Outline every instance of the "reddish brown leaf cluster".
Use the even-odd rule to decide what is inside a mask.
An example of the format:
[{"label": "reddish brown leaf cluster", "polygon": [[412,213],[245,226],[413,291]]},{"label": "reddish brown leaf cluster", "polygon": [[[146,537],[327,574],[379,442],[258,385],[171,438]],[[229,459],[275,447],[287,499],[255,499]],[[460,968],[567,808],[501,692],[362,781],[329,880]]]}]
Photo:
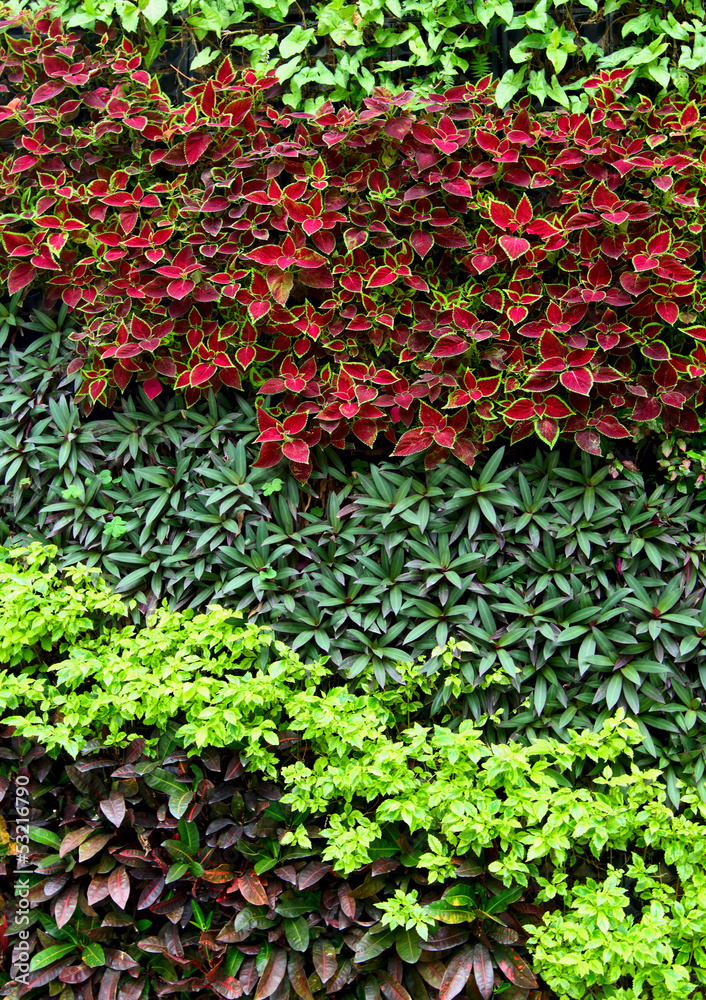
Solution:
[{"label": "reddish brown leaf cluster", "polygon": [[[17,946],[19,929],[28,929],[28,948],[36,966],[24,981],[5,984],[2,995],[32,1000],[71,986],[65,996],[77,1000],[133,1000],[187,993],[230,1000],[308,1000],[325,995],[346,1000],[358,995],[375,1000],[452,1000],[463,991],[468,998],[489,997],[495,985],[513,983],[515,1000],[538,1000],[537,981],[516,948],[526,937],[522,923],[543,911],[519,900],[521,890],[503,890],[482,865],[459,865],[454,903],[443,902],[444,886],[431,885],[394,844],[388,855],[343,879],[316,858],[316,851],[282,847],[279,841],[289,822],[276,786],[245,772],[239,759],[210,749],[197,759],[175,750],[158,763],[143,757],[145,739],[135,739],[120,761],[112,749],[71,763],[55,761],[4,729],[0,736],[0,760],[26,779],[34,836],[24,873],[32,876],[27,920],[18,921],[12,890],[14,858],[0,864],[0,888],[11,922],[6,931],[9,953]],[[376,905],[392,896],[402,881],[416,885],[422,904],[434,903],[447,922],[432,927],[425,942],[412,931],[385,928]],[[13,840],[17,833],[10,780],[0,775],[0,796]],[[465,907],[473,905],[478,914],[457,912],[460,891]],[[320,832],[311,817],[309,831],[315,839]]]},{"label": "reddish brown leaf cluster", "polygon": [[15,143],[0,159],[2,266],[10,292],[40,286],[49,304],[63,299],[81,322],[72,371],[84,370],[83,406],[111,402],[135,378],[152,398],[168,387],[184,391],[188,404],[210,389],[254,387],[269,398],[260,411],[261,467],[287,459],[302,479],[311,471],[311,448],[320,443],[342,447],[351,436],[370,447],[383,434],[402,456],[424,451],[429,468],[451,454],[469,464],[494,437],[509,431],[514,442],[535,433],[550,446],[562,435],[598,455],[602,438],[631,438],[657,419],[666,430],[696,431],[706,360],[701,286],[704,131],[697,101],[666,97],[657,108],[646,99],[633,111],[620,99],[626,71],[618,70],[589,79],[590,109],[582,114],[533,112],[527,98],[503,112],[494,106],[490,78],[424,100],[377,90],[359,113],[325,104],[314,115],[277,111],[275,77],[238,79],[228,59],[209,81],[190,88],[185,106],[172,106],[129,42],[106,38],[93,54],[55,21],[39,17],[22,40],[5,37],[0,58],[11,97],[0,111],[0,134]]}]

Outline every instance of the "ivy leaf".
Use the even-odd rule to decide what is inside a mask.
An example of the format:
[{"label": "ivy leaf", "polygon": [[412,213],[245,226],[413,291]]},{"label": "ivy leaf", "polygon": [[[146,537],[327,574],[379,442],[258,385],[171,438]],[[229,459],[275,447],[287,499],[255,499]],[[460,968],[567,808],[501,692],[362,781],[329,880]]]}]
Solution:
[{"label": "ivy leaf", "polygon": [[299,25],[295,25],[291,31],[282,40],[279,48],[280,54],[283,59],[288,59],[304,50],[315,35],[315,29],[311,28],[306,29]]},{"label": "ivy leaf", "polygon": [[211,63],[221,55],[220,49],[212,49],[208,46],[205,47],[199,51],[190,64],[190,71],[193,71]]}]

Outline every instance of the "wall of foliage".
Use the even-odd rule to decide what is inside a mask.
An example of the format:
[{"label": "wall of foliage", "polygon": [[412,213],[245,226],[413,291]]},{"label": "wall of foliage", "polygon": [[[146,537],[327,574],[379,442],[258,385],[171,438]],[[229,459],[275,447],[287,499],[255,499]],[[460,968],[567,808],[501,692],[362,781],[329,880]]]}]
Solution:
[{"label": "wall of foliage", "polygon": [[[558,451],[521,462],[506,461],[501,449],[470,473],[457,463],[427,474],[412,458],[404,466],[384,461],[346,471],[335,452],[319,450],[320,470],[305,489],[291,475],[252,468],[256,427],[252,408],[233,413],[222,400],[201,411],[184,411],[176,400],[164,410],[145,399],[108,419],[84,421],[57,388],[58,376],[39,349],[7,366],[0,468],[6,471],[0,499],[8,539],[56,542],[61,566],[85,562],[102,570],[118,593],[137,599],[136,622],[167,600],[173,608],[201,608],[217,600],[268,626],[309,660],[326,655],[335,671],[361,688],[401,683],[400,663],[421,662],[430,684],[425,703],[432,719],[441,721],[460,708],[494,740],[565,734],[568,726],[594,728],[619,706],[637,720],[644,738],[642,764],[663,768],[673,802],[677,803],[676,777],[688,775],[703,789],[704,759],[698,733],[704,722],[704,567],[703,563],[704,495],[679,496],[673,488],[646,490],[639,475],[627,471],[617,478],[587,455],[561,461]],[[458,646],[443,656],[439,649],[451,639]]]},{"label": "wall of foliage", "polygon": [[[667,90],[686,96],[693,82],[703,87],[706,21],[700,0],[655,5],[627,0],[590,0],[581,4],[539,2],[428,0],[364,0],[358,4],[334,0],[314,8],[284,0],[209,0],[200,4],[183,0],[92,0],[88,3],[60,0],[53,9],[67,26],[101,32],[113,25],[144,49],[148,66],[154,65],[178,92],[192,79],[211,75],[221,56],[230,55],[236,64],[275,73],[282,86],[281,99],[289,108],[311,110],[326,99],[350,101],[356,105],[379,84],[396,92],[405,87],[427,94],[469,80],[474,82],[491,72],[502,80],[497,96],[501,106],[516,95],[528,94],[536,101],[579,111],[587,76],[598,71],[631,66],[636,90],[653,94]],[[38,11],[47,6],[44,0],[11,0],[10,11]]]},{"label": "wall of foliage", "polygon": [[394,999],[492,995],[539,1000],[542,982],[560,996],[637,998],[647,983],[654,998],[687,997],[704,981],[704,802],[681,780],[682,809],[678,818],[667,804],[658,772],[630,763],[642,736],[620,713],[597,730],[533,743],[488,746],[470,722],[453,729],[420,725],[419,673],[410,672],[408,687],[356,698],[319,663],[305,664],[288,647],[222,608],[197,616],[165,612],[141,631],[126,625],[123,603],[85,570],[68,571],[62,579],[39,545],[29,550],[2,551],[0,652],[5,672],[0,798],[9,794],[11,778],[21,776],[28,806],[10,803],[0,830],[0,849],[7,857],[27,846],[28,907],[7,906],[5,928],[13,938],[22,929],[32,960],[25,981],[5,984],[4,996],[123,997],[161,996],[185,990],[229,998],[327,994]]},{"label": "wall of foliage", "polygon": [[98,402],[109,406],[136,379],[153,399],[166,388],[184,390],[187,404],[224,385],[264,396],[258,415],[261,468],[286,459],[301,480],[311,474],[311,448],[320,443],[342,447],[351,436],[368,447],[387,440],[399,456],[423,452],[430,468],[451,454],[470,465],[491,440],[510,429],[513,443],[533,435],[551,447],[562,437],[597,455],[603,441],[636,438],[655,420],[666,430],[697,431],[706,357],[700,270],[703,133],[696,91],[689,100],[670,95],[654,105],[645,97],[636,110],[621,101],[626,71],[614,70],[589,80],[590,107],[584,114],[535,113],[525,99],[506,112],[497,110],[490,78],[420,103],[413,95],[369,97],[360,113],[325,105],[312,115],[281,113],[265,102],[275,77],[237,79],[228,60],[208,82],[191,88],[187,105],[173,106],[127,40],[104,41],[95,53],[46,17],[24,40],[5,36],[4,77],[13,96],[0,112],[6,149],[2,156],[2,273],[10,294],[39,289],[49,306],[61,299],[72,311],[79,328],[71,335],[77,353],[68,373],[84,372],[79,397],[87,411]]},{"label": "wall of foliage", "polygon": [[[27,14],[18,0],[0,22],[0,582],[0,994],[13,1000],[145,1000],[185,992],[234,1000],[449,1000],[698,999],[706,983],[705,773],[706,625],[703,269],[703,10],[697,1],[652,9],[616,0],[579,9],[548,3],[328,3],[313,11],[276,0],[255,3],[98,0]],[[28,854],[28,911],[16,895],[18,857]],[[11,982],[9,965],[29,953],[29,976]]]},{"label": "wall of foliage", "polygon": [[[175,610],[221,602],[274,629],[308,660],[327,655],[333,668],[361,687],[401,683],[399,662],[422,662],[431,685],[425,703],[435,722],[459,705],[493,740],[566,733],[567,727],[594,727],[619,706],[639,722],[644,739],[642,764],[663,767],[675,803],[677,776],[689,775],[703,789],[704,758],[697,732],[706,721],[701,706],[706,685],[703,538],[706,498],[692,477],[688,496],[663,486],[647,488],[641,475],[576,453],[516,457],[499,449],[469,472],[460,462],[427,473],[420,458],[345,464],[336,449],[317,449],[317,470],[305,486],[285,469],[255,469],[257,425],[254,408],[241,399],[236,412],[225,394],[187,410],[179,399],[150,401],[140,390],[104,419],[85,419],[70,398],[75,378],[65,379],[68,352],[60,345],[71,329],[63,309],[55,324],[42,312],[17,325],[22,337],[36,337],[23,353],[11,347],[4,354],[0,400],[0,528],[6,541],[55,543],[60,567],[84,563],[98,568],[119,594],[136,599],[135,622],[166,601]],[[449,640],[461,645],[444,657],[435,651]]]}]

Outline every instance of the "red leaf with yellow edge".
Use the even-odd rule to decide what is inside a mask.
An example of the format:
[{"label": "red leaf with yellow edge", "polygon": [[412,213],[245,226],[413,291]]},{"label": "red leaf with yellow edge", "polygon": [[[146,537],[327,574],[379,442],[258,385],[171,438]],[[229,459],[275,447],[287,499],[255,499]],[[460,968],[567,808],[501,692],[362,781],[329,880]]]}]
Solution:
[{"label": "red leaf with yellow edge", "polygon": [[546,398],[543,402],[543,413],[546,415],[556,419],[560,419],[571,415],[573,411],[563,400],[556,396],[552,395]]},{"label": "red leaf with yellow edge", "polygon": [[170,282],[167,288],[169,295],[178,300],[182,299],[192,291],[195,286],[195,282],[187,278],[181,278]]},{"label": "red leaf with yellow edge", "polygon": [[518,237],[510,235],[502,235],[498,241],[510,259],[515,260],[523,256],[530,249],[530,245],[529,241],[522,237]]},{"label": "red leaf with yellow edge", "polygon": [[404,456],[417,453],[426,450],[432,442],[433,438],[432,433],[428,431],[420,428],[408,431],[400,438],[393,452],[393,456]]},{"label": "red leaf with yellow edge", "polygon": [[161,382],[157,379],[153,378],[146,380],[143,384],[143,388],[149,399],[153,399],[161,393],[163,388]]},{"label": "red leaf with yellow edge", "polygon": [[373,446],[378,433],[378,429],[375,421],[368,419],[359,419],[352,424],[351,429],[354,434],[365,444],[369,447]]},{"label": "red leaf with yellow edge", "polygon": [[596,426],[598,431],[605,436],[616,439],[625,438],[630,436],[629,431],[619,422],[615,416],[607,415],[599,420]]},{"label": "red leaf with yellow edge", "polygon": [[206,150],[211,143],[211,137],[207,134],[196,134],[192,133],[186,136],[184,145],[186,161],[189,165],[193,165],[201,156]]},{"label": "red leaf with yellow edge", "polygon": [[591,372],[587,369],[571,369],[560,374],[559,378],[562,385],[569,391],[588,396],[590,394],[593,384],[593,377]]},{"label": "red leaf with yellow edge", "polygon": [[555,446],[559,436],[559,427],[555,420],[548,417],[542,417],[535,420],[535,429],[538,436],[550,449]]},{"label": "red leaf with yellow edge", "polygon": [[508,204],[491,199],[489,210],[491,221],[499,228],[504,230],[509,229],[515,229],[517,225],[514,212]]},{"label": "red leaf with yellow edge", "polygon": [[107,386],[107,381],[104,379],[98,379],[90,384],[88,388],[88,392],[91,399],[95,402],[98,400],[105,390]]},{"label": "red leaf with yellow edge", "polygon": [[268,287],[275,300],[282,305],[286,304],[292,289],[294,282],[293,275],[287,271],[269,270],[266,275]]},{"label": "red leaf with yellow edge", "polygon": [[206,363],[198,364],[191,370],[189,384],[193,387],[206,383],[218,370],[216,364]]},{"label": "red leaf with yellow edge", "polygon": [[53,80],[43,84],[35,90],[29,102],[31,106],[51,99],[64,91],[66,84],[57,80]]},{"label": "red leaf with yellow edge", "polygon": [[279,442],[264,442],[256,461],[252,464],[254,468],[269,468],[278,464],[282,459],[282,450]]},{"label": "red leaf with yellow edge", "polygon": [[37,270],[30,262],[24,261],[16,265],[10,272],[8,279],[8,291],[11,296],[30,284],[36,276]]},{"label": "red leaf with yellow edge", "polygon": [[285,442],[282,446],[282,454],[292,462],[303,463],[308,463],[310,454],[308,445],[304,442],[300,440]]},{"label": "red leaf with yellow edge", "polygon": [[477,454],[477,448],[473,441],[467,439],[457,438],[452,449],[452,454],[471,468],[475,461]]},{"label": "red leaf with yellow edge", "polygon": [[672,325],[677,322],[679,315],[679,306],[674,302],[662,300],[658,300],[655,304],[655,309],[659,316],[663,319],[665,323]]},{"label": "red leaf with yellow edge", "polygon": [[533,218],[533,212],[531,203],[527,195],[525,193],[521,199],[516,210],[515,215],[518,222],[523,226],[531,222]]},{"label": "red leaf with yellow edge", "polygon": [[638,421],[646,421],[656,419],[661,412],[662,406],[660,400],[653,398],[648,398],[644,399],[638,399],[631,415],[632,419]]},{"label": "red leaf with yellow edge", "polygon": [[575,433],[575,440],[578,446],[584,451],[597,456],[601,456],[600,436],[595,430],[584,430]]},{"label": "red leaf with yellow edge", "polygon": [[531,419],[535,416],[537,409],[535,403],[529,399],[519,399],[510,404],[508,408],[504,410],[504,416],[507,421],[523,421]]},{"label": "red leaf with yellow edge", "polygon": [[469,348],[468,342],[456,335],[447,335],[438,339],[434,348],[430,353],[432,357],[450,357],[465,353]]}]

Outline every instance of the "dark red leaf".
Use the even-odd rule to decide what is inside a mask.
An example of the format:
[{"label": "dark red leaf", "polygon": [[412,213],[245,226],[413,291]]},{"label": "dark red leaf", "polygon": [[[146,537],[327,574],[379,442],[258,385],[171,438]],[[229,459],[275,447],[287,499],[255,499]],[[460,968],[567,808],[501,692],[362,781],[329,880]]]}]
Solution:
[{"label": "dark red leaf", "polygon": [[332,978],[336,971],[338,964],[336,952],[335,948],[331,942],[320,938],[313,943],[312,952],[312,958],[314,966],[321,981],[325,984]]},{"label": "dark red leaf", "polygon": [[489,1000],[492,994],[494,986],[494,977],[493,964],[490,953],[486,947],[479,943],[474,946],[473,953],[473,967],[476,984],[484,1000]]},{"label": "dark red leaf", "polygon": [[561,384],[569,391],[584,395],[589,396],[593,385],[593,374],[587,369],[571,369],[561,373],[559,377]]},{"label": "dark red leaf", "polygon": [[212,140],[208,134],[191,134],[186,137],[184,145],[185,151],[185,156],[187,164],[192,165],[197,161],[210,145]]},{"label": "dark red leaf", "polygon": [[305,973],[303,960],[301,955],[294,951],[290,951],[288,962],[288,972],[289,980],[295,993],[303,1000],[313,1000],[313,996]]},{"label": "dark red leaf", "polygon": [[124,797],[117,792],[112,792],[109,799],[101,801],[99,804],[101,810],[108,820],[117,827],[120,826],[125,816],[126,810]]},{"label": "dark red leaf", "polygon": [[118,907],[124,910],[130,894],[130,879],[127,871],[123,866],[119,866],[112,871],[108,877],[108,888],[110,896]]},{"label": "dark red leaf", "polygon": [[79,895],[79,884],[73,884],[61,893],[56,899],[54,913],[54,918],[59,929],[69,922],[76,908]]},{"label": "dark red leaf", "polygon": [[266,891],[259,877],[254,872],[248,872],[238,880],[238,886],[241,893],[246,900],[255,905],[269,905]]},{"label": "dark red leaf", "polygon": [[303,868],[298,877],[298,890],[302,891],[316,884],[322,878],[332,870],[330,865],[324,864],[317,862],[311,862]]},{"label": "dark red leaf", "polygon": [[120,973],[111,969],[106,969],[101,979],[101,983],[98,996],[98,1000],[115,1000],[116,996]]},{"label": "dark red leaf", "polygon": [[453,957],[448,964],[439,991],[439,1000],[453,1000],[464,988],[470,976],[474,966],[474,954],[471,948],[464,945]]},{"label": "dark red leaf", "polygon": [[58,977],[61,982],[73,985],[77,985],[86,981],[93,974],[93,969],[82,963],[80,964],[63,968]]},{"label": "dark red leaf", "polygon": [[37,270],[29,261],[22,261],[14,266],[10,272],[8,279],[8,291],[11,296],[26,287],[33,281],[37,274]]},{"label": "dark red leaf", "polygon": [[509,235],[505,235],[500,237],[498,241],[507,254],[513,261],[526,254],[530,247],[530,243],[526,239]]},{"label": "dark red leaf", "polygon": [[136,905],[137,910],[145,909],[150,907],[159,900],[165,887],[165,879],[162,877],[148,884],[142,892]]},{"label": "dark red leaf", "polygon": [[424,945],[425,951],[432,952],[438,952],[448,950],[463,944],[468,940],[468,931],[453,927],[441,927],[438,931],[430,935]]},{"label": "dark red leaf", "polygon": [[42,103],[52,98],[57,96],[65,90],[65,84],[57,80],[45,82],[35,90],[29,102],[32,105]]},{"label": "dark red leaf", "polygon": [[537,982],[527,963],[512,949],[498,943],[493,946],[493,955],[500,969],[514,985],[523,989],[533,989],[537,987]]},{"label": "dark red leaf", "polygon": [[254,996],[254,1000],[265,1000],[273,994],[279,986],[284,978],[287,967],[287,954],[282,948],[274,948],[263,971]]},{"label": "dark red leaf", "polygon": [[380,989],[386,1000],[412,1000],[409,993],[403,985],[387,973],[382,970],[377,970],[376,975],[380,983]]}]

